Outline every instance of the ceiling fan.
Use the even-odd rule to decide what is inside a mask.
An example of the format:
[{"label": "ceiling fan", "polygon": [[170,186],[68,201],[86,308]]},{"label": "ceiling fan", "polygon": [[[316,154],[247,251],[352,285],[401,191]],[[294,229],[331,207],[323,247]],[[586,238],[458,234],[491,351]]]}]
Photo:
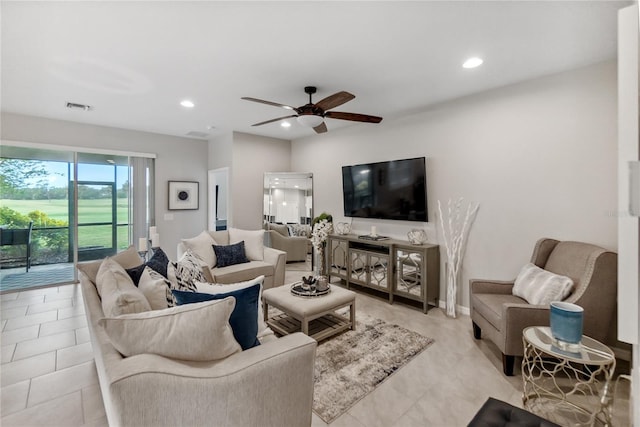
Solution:
[{"label": "ceiling fan", "polygon": [[328,132],[323,118],[329,118],[370,123],[378,123],[382,121],[382,117],[353,113],[332,111],[328,111],[345,103],[355,98],[354,95],[345,91],[341,91],[329,96],[314,104],[312,101],[312,95],[318,90],[313,86],[308,86],[303,89],[309,96],[309,103],[297,108],[291,106],[273,102],[250,97],[243,97],[240,99],[261,103],[295,111],[295,114],[274,119],[254,124],[251,126],[258,126],[286,119],[295,117],[300,124],[307,127],[312,127],[317,134]]}]

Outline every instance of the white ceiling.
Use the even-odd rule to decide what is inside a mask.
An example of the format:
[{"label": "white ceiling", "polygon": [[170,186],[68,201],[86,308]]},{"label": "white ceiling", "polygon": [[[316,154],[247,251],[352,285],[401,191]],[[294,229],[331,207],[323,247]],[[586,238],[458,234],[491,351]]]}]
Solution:
[{"label": "white ceiling", "polygon": [[[241,100],[242,95],[297,106],[307,103],[304,85],[318,86],[314,102],[343,89],[354,94],[357,98],[334,110],[383,116],[386,121],[422,110],[438,102],[561,71],[615,58],[617,10],[631,1],[547,1],[335,2],[269,1],[247,2],[1,2],[2,111],[181,136],[193,130],[213,136],[232,130],[291,140],[314,134],[294,121],[288,130],[275,123],[254,128],[249,125],[292,113],[280,108]],[[472,71],[461,68],[461,63],[470,56],[481,56],[485,63]],[[377,126],[327,118],[329,131],[345,126]],[[64,108],[67,101],[92,105],[93,110],[86,112]],[[192,110],[181,107],[178,101],[188,98],[197,105]]]}]

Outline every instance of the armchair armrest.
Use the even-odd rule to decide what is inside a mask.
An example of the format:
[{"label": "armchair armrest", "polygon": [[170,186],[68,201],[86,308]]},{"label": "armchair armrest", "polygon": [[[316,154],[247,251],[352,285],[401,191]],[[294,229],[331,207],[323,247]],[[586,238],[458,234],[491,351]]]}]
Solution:
[{"label": "armchair armrest", "polygon": [[514,283],[514,281],[485,280],[485,279],[470,279],[470,293],[501,294],[511,294]]},{"label": "armchair armrest", "polygon": [[522,331],[526,328],[532,326],[549,326],[550,322],[550,310],[548,305],[533,305],[525,303],[505,303],[502,307],[502,324],[503,338],[505,341],[505,354],[516,355],[523,355]]},{"label": "armchair armrest", "polygon": [[267,247],[264,247],[264,262],[274,265],[275,271],[274,275],[273,286],[280,286],[284,284],[285,271],[286,257],[286,252],[271,248]]}]

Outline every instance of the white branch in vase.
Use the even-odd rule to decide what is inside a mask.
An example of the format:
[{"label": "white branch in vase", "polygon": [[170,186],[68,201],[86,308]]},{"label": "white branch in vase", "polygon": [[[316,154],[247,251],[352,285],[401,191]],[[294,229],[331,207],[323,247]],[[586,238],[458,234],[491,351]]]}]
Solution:
[{"label": "white branch in vase", "polygon": [[440,201],[438,199],[438,206],[439,220],[443,237],[447,259],[447,266],[446,273],[447,277],[446,314],[451,317],[456,317],[457,282],[462,261],[466,247],[467,238],[473,221],[479,207],[478,203],[470,203],[467,207],[465,213],[464,220],[461,222],[461,207],[463,198],[458,198],[454,204],[450,198],[447,205],[447,215],[448,219],[446,228]]}]

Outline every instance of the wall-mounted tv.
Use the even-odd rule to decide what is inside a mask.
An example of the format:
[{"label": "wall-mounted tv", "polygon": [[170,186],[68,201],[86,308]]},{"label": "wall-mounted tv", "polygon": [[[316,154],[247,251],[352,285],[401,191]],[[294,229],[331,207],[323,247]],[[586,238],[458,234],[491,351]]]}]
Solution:
[{"label": "wall-mounted tv", "polygon": [[428,222],[426,187],[425,157],[347,166],[342,166],[344,215],[350,217],[369,218]]}]

